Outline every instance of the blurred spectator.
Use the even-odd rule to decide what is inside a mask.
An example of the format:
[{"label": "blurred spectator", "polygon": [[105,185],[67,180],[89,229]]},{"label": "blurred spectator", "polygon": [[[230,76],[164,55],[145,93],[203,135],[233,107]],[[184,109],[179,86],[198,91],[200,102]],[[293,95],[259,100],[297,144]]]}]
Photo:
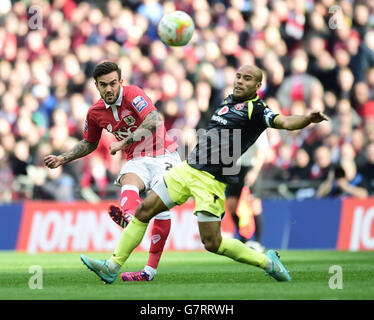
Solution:
[{"label": "blurred spectator", "polygon": [[349,68],[351,69],[355,82],[362,81],[364,77],[364,73],[362,71],[363,52],[360,46],[361,42],[361,38],[359,33],[355,30],[351,30],[350,35],[346,41],[346,49],[348,53],[350,56]]},{"label": "blurred spectator", "polygon": [[13,173],[9,165],[9,161],[5,151],[3,147],[1,145],[0,148],[0,203],[9,202],[12,200],[12,195],[11,190],[9,187],[9,183],[13,178]]},{"label": "blurred spectator", "polygon": [[365,73],[365,71],[374,66],[374,31],[371,27],[364,36],[363,51],[363,59],[362,72]]},{"label": "blurred spectator", "polygon": [[357,172],[357,169],[353,159],[342,158],[340,165],[336,166],[329,171],[327,179],[320,185],[317,191],[317,197],[329,197],[334,198],[347,196],[361,198],[365,198],[368,196],[368,192],[366,188],[366,184],[364,178],[361,174]]},{"label": "blurred spectator", "polygon": [[370,143],[366,148],[366,154],[365,152],[366,158],[366,162],[359,167],[358,170],[363,176],[365,178],[368,191],[370,195],[374,195],[374,143]]},{"label": "blurred spectator", "polygon": [[327,44],[325,39],[321,36],[315,34],[310,37],[308,44],[308,49],[309,57],[308,72],[313,75],[324,85],[324,89],[327,90],[336,91],[337,89],[336,80],[337,76],[338,68],[337,64],[334,58],[327,50]]},{"label": "blurred spectator", "polygon": [[336,114],[332,117],[332,121],[334,132],[338,132],[340,143],[342,143],[345,141],[350,141],[352,133],[353,128],[361,126],[362,121],[360,117],[351,106],[351,102],[347,99],[340,99],[337,105]]},{"label": "blurred spectator", "polygon": [[311,182],[310,178],[311,174],[311,163],[310,158],[308,154],[305,150],[301,148],[296,153],[294,161],[292,165],[289,170],[289,175],[287,180],[289,181],[288,192],[289,192],[288,196],[292,198],[291,194],[298,199],[312,198],[316,193],[315,187],[318,182],[317,181]]},{"label": "blurred spectator", "polygon": [[339,99],[346,99],[350,100],[352,98],[351,94],[354,82],[354,77],[352,71],[348,68],[346,67],[339,70],[337,78],[338,90],[338,95]]},{"label": "blurred spectator", "polygon": [[33,192],[33,199],[41,199],[61,201],[71,201],[75,200],[75,189],[74,180],[70,176],[63,173],[61,167],[54,169],[46,169],[46,171],[41,167],[29,167],[29,175],[32,180],[34,185]]},{"label": "blurred spectator", "polygon": [[292,151],[291,146],[290,146],[287,144],[282,144],[279,148],[279,154],[276,162],[275,165],[283,169],[284,170],[288,170],[291,164],[292,158]]},{"label": "blurred spectator", "polygon": [[291,75],[287,76],[282,83],[279,88],[277,92],[277,98],[282,108],[289,109],[293,101],[298,101],[296,100],[304,101],[308,106],[311,101],[312,97],[315,96],[322,98],[323,94],[322,86],[318,79],[310,74],[306,73],[308,64],[308,58],[306,53],[304,50],[300,49],[294,56],[291,61]]},{"label": "blurred spectator", "polygon": [[354,8],[353,17],[353,26],[355,30],[357,30],[360,37],[363,38],[368,30],[369,26],[370,10],[368,6],[365,3],[361,2],[357,2],[357,3]]},{"label": "blurred spectator", "polygon": [[352,146],[354,150],[355,156],[355,162],[358,167],[361,167],[365,162],[365,152],[366,138],[362,129],[361,128],[357,128],[353,130],[351,139]]},{"label": "blurred spectator", "polygon": [[145,17],[150,21],[150,25],[148,29],[147,34],[150,39],[156,39],[157,37],[157,25],[163,14],[163,9],[161,4],[156,0],[145,0],[143,4],[142,4],[138,7],[137,12],[141,15]]},{"label": "blurred spectator", "polygon": [[95,190],[95,191],[99,196],[101,198],[107,198],[107,192],[108,184],[113,182],[116,176],[110,174],[110,171],[106,170],[104,159],[97,154],[90,157],[88,165],[84,169],[83,173],[81,175],[81,179],[80,188],[85,189],[90,188]]},{"label": "blurred spectator", "polygon": [[355,84],[354,89],[354,93],[355,109],[364,121],[374,120],[374,102],[373,98],[369,98],[369,87],[367,83],[363,82],[359,82]]},{"label": "blurred spectator", "polygon": [[329,148],[331,155],[331,160],[332,164],[337,164],[335,163],[339,162],[341,153],[340,140],[339,136],[336,132],[332,132],[329,136],[327,136],[323,142],[323,144]]},{"label": "blurred spectator", "polygon": [[352,144],[348,142],[344,142],[341,146],[340,151],[340,159],[348,159],[354,161],[355,161],[355,151]]},{"label": "blurred spectator", "polygon": [[367,138],[367,142],[369,143],[374,142],[374,123],[370,123],[365,126],[365,133]]},{"label": "blurred spectator", "polygon": [[[274,181],[282,180],[287,178],[287,171],[284,171],[281,167],[277,166],[274,165],[274,161],[275,163],[277,157],[274,149],[270,149],[265,160],[262,171],[262,175],[264,180],[270,181],[270,183],[274,183]],[[266,190],[260,190],[264,193],[266,193]]]},{"label": "blurred spectator", "polygon": [[21,140],[17,142],[16,142],[14,146],[14,151],[10,156],[10,160],[9,158],[12,168],[12,170],[15,176],[23,175],[27,175],[27,169],[26,171],[27,165],[31,163],[30,154],[30,150],[29,145],[25,140]]},{"label": "blurred spectator", "polygon": [[331,157],[331,152],[329,148],[323,145],[322,145],[315,150],[314,155],[314,161],[315,161],[311,168],[311,174],[310,178],[313,180],[317,180],[322,181],[326,179],[329,172],[332,166]]},{"label": "blurred spectator", "polygon": [[296,153],[294,163],[290,166],[289,171],[289,175],[288,180],[293,181],[308,180],[310,179],[310,175],[311,165],[310,158],[307,152],[303,149],[299,149]]},{"label": "blurred spectator", "polygon": [[366,78],[366,82],[369,88],[369,99],[372,100],[374,99],[374,67],[372,67],[367,70]]}]

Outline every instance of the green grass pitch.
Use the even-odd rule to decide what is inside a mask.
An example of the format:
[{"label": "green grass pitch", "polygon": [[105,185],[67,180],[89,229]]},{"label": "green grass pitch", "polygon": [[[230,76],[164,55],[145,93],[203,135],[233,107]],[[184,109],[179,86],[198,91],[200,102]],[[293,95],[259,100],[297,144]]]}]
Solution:
[{"label": "green grass pitch", "polygon": [[[0,300],[101,300],[105,299],[116,300],[248,300],[260,299],[325,300],[333,299],[344,300],[350,299],[370,300],[374,299],[374,252],[306,251],[290,251],[280,251],[281,259],[290,271],[292,283],[280,283],[269,277],[260,269],[233,261],[227,258],[206,252],[165,252],[160,263],[158,273],[154,281],[145,283],[124,283],[118,278],[112,285],[106,285],[82,264],[77,253],[30,254],[0,251]],[[143,267],[147,259],[148,253],[135,252],[126,263],[121,270],[137,271]],[[328,280],[334,275],[328,271],[333,264],[342,267],[342,289],[330,289]],[[39,265],[42,271],[42,289],[29,289],[29,281],[33,274],[29,272],[29,267]],[[110,253],[86,253],[91,257],[102,259],[110,257]]]}]

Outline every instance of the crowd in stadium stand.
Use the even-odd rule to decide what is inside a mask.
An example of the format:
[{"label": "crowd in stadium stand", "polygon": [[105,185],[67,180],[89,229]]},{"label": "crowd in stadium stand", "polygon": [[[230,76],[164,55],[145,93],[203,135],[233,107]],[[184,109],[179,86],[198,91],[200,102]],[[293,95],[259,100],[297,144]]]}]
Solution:
[{"label": "crowd in stadium stand", "polygon": [[[58,154],[67,150],[82,138],[83,125],[88,108],[99,98],[92,76],[93,66],[104,60],[112,60],[120,64],[125,82],[141,86],[152,100],[164,118],[167,130],[179,139],[181,154],[191,151],[195,142],[197,129],[206,127],[213,110],[224,97],[231,92],[236,69],[246,63],[257,64],[264,72],[264,80],[259,94],[275,112],[286,114],[303,114],[312,110],[324,111],[332,120],[298,132],[267,130],[271,149],[262,172],[262,196],[291,197],[305,198],[318,196],[318,186],[339,174],[339,167],[350,167],[344,172],[348,180],[367,189],[370,195],[374,195],[374,1],[294,0],[179,0],[175,1],[137,0],[116,0],[91,2],[68,0],[40,1],[2,1],[0,15],[0,203],[25,199],[54,199],[68,201],[82,198],[92,201],[101,198],[115,198],[117,190],[111,185],[121,167],[121,155],[109,156],[108,147],[115,138],[104,132],[99,147],[91,156],[56,169],[47,169],[43,164],[43,157],[51,153]],[[157,37],[157,24],[163,13],[182,9],[194,18],[196,29],[190,44],[183,48],[168,48]],[[41,16],[42,24],[29,23]],[[38,11],[29,11],[31,5],[37,6]],[[329,193],[322,196],[342,196]],[[269,186],[277,186],[276,190],[270,190]]]}]

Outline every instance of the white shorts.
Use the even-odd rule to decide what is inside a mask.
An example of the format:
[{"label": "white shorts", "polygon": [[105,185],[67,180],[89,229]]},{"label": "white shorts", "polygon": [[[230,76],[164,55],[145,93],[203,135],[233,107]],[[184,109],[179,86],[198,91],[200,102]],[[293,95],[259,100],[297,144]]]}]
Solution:
[{"label": "white shorts", "polygon": [[[171,168],[181,163],[181,159],[177,151],[170,153],[167,149],[165,154],[154,157],[147,157],[149,156],[140,157],[130,160],[122,167],[120,172],[114,183],[114,184],[121,187],[120,181],[121,177],[125,174],[129,173],[133,173],[137,175],[143,182],[145,186],[145,192],[151,190],[155,186],[158,181],[163,179],[165,172]],[[170,217],[170,212],[162,212],[155,217],[161,220],[163,216],[165,219]]]}]

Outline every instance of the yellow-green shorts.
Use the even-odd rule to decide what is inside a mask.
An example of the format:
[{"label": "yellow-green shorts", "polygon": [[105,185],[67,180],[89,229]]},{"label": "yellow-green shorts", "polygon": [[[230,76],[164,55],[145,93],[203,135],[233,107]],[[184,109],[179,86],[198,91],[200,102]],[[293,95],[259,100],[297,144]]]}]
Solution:
[{"label": "yellow-green shorts", "polygon": [[192,167],[184,160],[181,164],[166,172],[164,179],[169,194],[171,199],[175,204],[180,205],[186,202],[191,197],[193,197],[195,201],[195,206],[194,215],[198,212],[207,212],[215,216],[220,217],[225,213],[225,194],[226,184],[215,179],[213,175],[205,171],[198,170]]}]

